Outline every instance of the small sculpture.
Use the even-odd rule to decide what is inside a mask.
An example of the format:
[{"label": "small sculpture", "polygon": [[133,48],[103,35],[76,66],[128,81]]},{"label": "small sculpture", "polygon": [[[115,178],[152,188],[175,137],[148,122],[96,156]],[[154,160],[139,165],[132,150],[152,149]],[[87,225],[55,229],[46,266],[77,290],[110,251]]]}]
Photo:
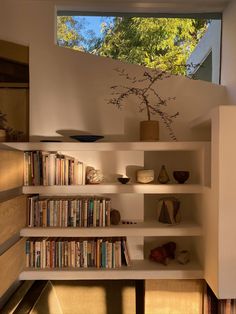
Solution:
[{"label": "small sculpture", "polygon": [[170,180],[168,174],[166,170],[165,165],[162,165],[162,166],[157,179],[159,183],[164,184],[168,183]]},{"label": "small sculpture", "polygon": [[157,247],[151,250],[149,257],[152,260],[156,262],[160,263],[164,265],[168,265],[170,259],[174,259],[175,257],[176,243],[174,242],[169,242],[159,247]]},{"label": "small sculpture", "polygon": [[104,177],[101,171],[99,170],[97,170],[91,167],[87,172],[86,179],[88,184],[98,184],[102,182],[103,182],[104,178]]},{"label": "small sculpture", "polygon": [[180,223],[181,219],[180,205],[180,201],[177,198],[173,197],[167,197],[159,200],[158,203],[157,218],[159,222],[167,224],[176,224]]},{"label": "small sculpture", "polygon": [[137,173],[137,182],[146,184],[149,183],[153,182],[154,180],[154,170],[138,170]]},{"label": "small sculpture", "polygon": [[188,250],[182,250],[178,253],[177,260],[180,264],[186,265],[184,264],[186,264],[190,261],[190,257],[189,252]]}]

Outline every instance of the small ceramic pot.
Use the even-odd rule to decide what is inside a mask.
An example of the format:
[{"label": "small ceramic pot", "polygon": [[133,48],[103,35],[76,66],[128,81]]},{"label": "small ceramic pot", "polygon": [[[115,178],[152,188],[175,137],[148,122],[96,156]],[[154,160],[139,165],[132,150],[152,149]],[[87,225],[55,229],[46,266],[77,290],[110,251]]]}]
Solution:
[{"label": "small ceramic pot", "polygon": [[179,252],[177,256],[177,261],[181,264],[185,265],[186,264],[190,261],[190,255],[188,250],[183,250]]},{"label": "small ceramic pot", "polygon": [[145,183],[150,183],[154,181],[154,170],[138,170],[137,173],[137,182],[147,184]]},{"label": "small ceramic pot", "polygon": [[110,221],[112,225],[118,225],[120,223],[121,217],[120,212],[118,210],[114,209],[112,209],[110,213]]},{"label": "small ceramic pot", "polygon": [[154,120],[148,120],[146,121],[141,121],[140,124],[140,140],[143,141],[158,141],[159,139],[159,122]]},{"label": "small ceramic pot", "polygon": [[173,171],[173,176],[178,183],[181,184],[185,183],[188,179],[190,175],[189,171]]},{"label": "small ceramic pot", "polygon": [[125,184],[127,184],[130,180],[130,178],[128,177],[118,177],[117,179],[120,183]]}]

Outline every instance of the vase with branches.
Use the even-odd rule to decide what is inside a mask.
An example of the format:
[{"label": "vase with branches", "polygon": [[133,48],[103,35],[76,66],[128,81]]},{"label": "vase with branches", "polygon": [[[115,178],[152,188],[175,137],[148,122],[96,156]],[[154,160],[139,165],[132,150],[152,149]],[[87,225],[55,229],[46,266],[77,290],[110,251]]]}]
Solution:
[{"label": "vase with branches", "polygon": [[[115,105],[118,109],[122,109],[123,106],[126,99],[133,95],[137,98],[137,102],[139,113],[144,112],[146,113],[148,129],[147,134],[145,134],[143,139],[141,134],[141,140],[159,140],[159,134],[155,134],[151,134],[150,129],[151,125],[156,125],[154,132],[156,133],[158,126],[157,127],[158,121],[150,119],[157,114],[167,129],[170,137],[172,140],[176,141],[177,139],[172,126],[174,120],[179,114],[179,112],[175,112],[174,114],[169,114],[166,110],[169,103],[175,99],[175,97],[169,97],[165,98],[160,95],[157,82],[171,77],[171,74],[164,71],[156,70],[147,71],[147,70],[144,71],[141,78],[137,78],[136,76],[130,76],[124,69],[116,68],[115,71],[130,84],[128,85],[117,85],[111,86],[112,92],[112,98],[108,99],[108,103]],[[150,138],[146,137],[150,135]],[[141,126],[142,128],[142,121]]]}]

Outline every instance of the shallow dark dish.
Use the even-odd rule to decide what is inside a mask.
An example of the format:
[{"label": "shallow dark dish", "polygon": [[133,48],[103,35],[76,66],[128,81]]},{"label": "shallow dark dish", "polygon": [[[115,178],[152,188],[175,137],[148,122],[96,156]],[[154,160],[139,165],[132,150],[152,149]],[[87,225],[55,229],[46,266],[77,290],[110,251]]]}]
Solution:
[{"label": "shallow dark dish", "polygon": [[123,184],[127,184],[130,180],[130,178],[126,177],[121,177],[117,178],[118,181]]},{"label": "shallow dark dish", "polygon": [[40,142],[47,142],[45,143],[49,142],[47,143],[59,142],[63,142],[60,140],[40,140]]},{"label": "shallow dark dish", "polygon": [[173,175],[176,181],[181,184],[185,183],[188,179],[190,174],[189,171],[173,171]]},{"label": "shallow dark dish", "polygon": [[97,135],[74,135],[70,136],[71,138],[81,142],[94,142],[100,139],[103,139],[104,137],[105,136]]}]

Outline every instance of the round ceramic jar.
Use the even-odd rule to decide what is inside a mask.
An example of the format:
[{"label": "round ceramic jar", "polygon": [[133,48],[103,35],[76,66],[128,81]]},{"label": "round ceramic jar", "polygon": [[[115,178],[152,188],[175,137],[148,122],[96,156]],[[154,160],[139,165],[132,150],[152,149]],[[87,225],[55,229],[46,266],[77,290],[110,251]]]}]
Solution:
[{"label": "round ceramic jar", "polygon": [[138,170],[137,173],[136,178],[137,176],[137,182],[142,183],[150,183],[154,181],[154,170]]}]

